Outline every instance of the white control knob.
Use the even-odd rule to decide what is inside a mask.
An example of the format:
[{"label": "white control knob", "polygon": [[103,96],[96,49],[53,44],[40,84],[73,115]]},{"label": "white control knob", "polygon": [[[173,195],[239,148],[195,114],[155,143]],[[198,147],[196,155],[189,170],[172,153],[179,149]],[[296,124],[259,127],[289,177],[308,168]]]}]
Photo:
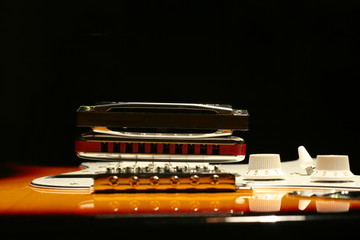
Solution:
[{"label": "white control knob", "polygon": [[282,179],[285,175],[282,171],[281,166],[280,155],[278,154],[250,154],[249,158],[248,170],[244,177],[247,179],[261,180],[262,179]]},{"label": "white control knob", "polygon": [[310,176],[312,180],[319,181],[350,181],[353,176],[354,176],[350,169],[349,163],[349,159],[347,155],[318,155],[316,159],[316,166],[314,171]]},{"label": "white control knob", "polygon": [[316,207],[317,212],[322,213],[335,213],[348,212],[350,208],[350,202],[343,201],[345,202],[339,201],[324,201],[318,200],[320,201],[315,201]]},{"label": "white control knob", "polygon": [[252,212],[276,212],[281,210],[281,203],[282,199],[285,194],[275,193],[255,193],[252,197],[248,199],[249,203],[249,210]]}]

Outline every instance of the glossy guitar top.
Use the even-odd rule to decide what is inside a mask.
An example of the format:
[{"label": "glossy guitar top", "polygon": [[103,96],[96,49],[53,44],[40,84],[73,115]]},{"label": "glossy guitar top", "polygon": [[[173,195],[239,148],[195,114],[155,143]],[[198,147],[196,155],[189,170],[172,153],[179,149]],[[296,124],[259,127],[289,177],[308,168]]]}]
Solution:
[{"label": "glossy guitar top", "polygon": [[[227,236],[234,236],[239,235],[244,238],[266,238],[270,236],[278,235],[276,239],[303,239],[305,234],[311,237],[318,236],[331,236],[354,230],[360,218],[360,202],[358,190],[344,186],[335,189],[320,186],[314,187],[262,185],[246,187],[241,187],[232,192],[195,192],[169,193],[165,192],[147,193],[109,193],[93,192],[93,189],[85,187],[59,188],[29,185],[39,179],[46,180],[47,176],[54,176],[87,170],[79,167],[57,167],[14,165],[6,165],[1,169],[7,169],[10,174],[0,178],[0,225],[3,239],[18,239],[26,234],[39,238],[54,239],[98,239],[105,236],[115,238],[121,235],[133,235],[138,238],[146,238],[154,235],[158,239],[168,239],[170,235],[158,233],[166,232],[179,237],[206,238],[223,234]],[[341,194],[344,187],[354,194]],[[245,169],[245,165],[240,164],[238,170]],[[237,180],[242,180],[241,176],[237,176]],[[346,185],[350,183],[340,183]]]},{"label": "glossy guitar top", "polygon": [[[41,177],[82,170],[76,167],[55,167],[11,165],[7,167],[17,172],[15,176],[4,177],[0,179],[0,203],[0,215],[7,215],[101,215],[116,214],[120,216],[127,216],[135,214],[139,216],[191,216],[212,217],[210,221],[225,221],[224,217],[237,217],[235,221],[265,221],[267,218],[255,218],[255,216],[280,215],[290,215],[298,220],[305,220],[307,215],[319,213],[338,213],[357,212],[360,208],[360,199],[332,198],[317,196],[300,196],[292,193],[301,188],[295,187],[275,187],[271,188],[261,186],[254,188],[240,188],[234,192],[202,193],[118,193],[114,194],[100,193],[93,194],[90,189],[82,188],[65,189],[34,187],[29,185],[33,180]],[[320,189],[318,188],[306,188],[307,191]]]}]

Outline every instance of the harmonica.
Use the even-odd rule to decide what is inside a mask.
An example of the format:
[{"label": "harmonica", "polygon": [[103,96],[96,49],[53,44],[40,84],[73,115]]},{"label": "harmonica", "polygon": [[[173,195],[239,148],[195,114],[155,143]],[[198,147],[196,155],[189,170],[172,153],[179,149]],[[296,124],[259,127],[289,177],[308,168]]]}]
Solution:
[{"label": "harmonica", "polygon": [[[178,103],[162,103],[140,102],[112,102],[90,106],[80,106],[77,111],[77,125],[80,127],[91,127],[94,132],[114,135],[131,138],[194,138],[224,136],[230,136],[234,130],[239,130],[244,131],[248,130],[248,121],[249,115],[247,110],[241,109],[233,109],[230,105],[208,104]],[[152,132],[153,129],[165,129],[170,131]],[[143,131],[148,129],[152,129],[150,132]],[[139,131],[130,131],[136,129]],[[112,128],[116,128],[115,132]],[[204,130],[212,130],[207,132]]]},{"label": "harmonica", "polygon": [[119,161],[123,160],[134,161],[152,161],[205,162],[234,162],[241,161],[245,158],[246,150],[246,143],[242,138],[234,136],[218,137],[207,138],[177,139],[167,138],[169,139],[133,138],[121,138],[115,135],[98,134],[94,132],[90,132],[82,135],[79,139],[75,141],[75,150],[78,157],[86,159],[109,161]]},{"label": "harmonica", "polygon": [[246,150],[246,145],[243,139],[232,135],[234,130],[248,130],[248,110],[234,110],[230,105],[202,104],[178,103],[119,102],[112,103],[100,104],[93,106],[80,106],[78,110],[78,126],[91,126],[91,131],[82,134],[80,138],[75,141],[75,150],[78,157],[91,160],[110,161],[160,161],[183,162],[236,162],[241,161],[245,158]]}]

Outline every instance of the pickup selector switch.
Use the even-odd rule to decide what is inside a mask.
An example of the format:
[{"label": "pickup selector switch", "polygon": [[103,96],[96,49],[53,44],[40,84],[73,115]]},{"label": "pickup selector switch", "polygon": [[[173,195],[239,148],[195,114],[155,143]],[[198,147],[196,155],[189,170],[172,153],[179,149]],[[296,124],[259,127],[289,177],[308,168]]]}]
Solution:
[{"label": "pickup selector switch", "polygon": [[245,175],[245,179],[261,180],[282,179],[283,179],[285,175],[282,170],[281,168],[281,164],[280,155],[278,154],[251,154],[250,153],[249,158],[248,170]]},{"label": "pickup selector switch", "polygon": [[350,170],[349,159],[347,155],[318,155],[316,159],[316,166],[314,171],[310,176],[312,180],[317,181],[350,181],[354,175]]}]

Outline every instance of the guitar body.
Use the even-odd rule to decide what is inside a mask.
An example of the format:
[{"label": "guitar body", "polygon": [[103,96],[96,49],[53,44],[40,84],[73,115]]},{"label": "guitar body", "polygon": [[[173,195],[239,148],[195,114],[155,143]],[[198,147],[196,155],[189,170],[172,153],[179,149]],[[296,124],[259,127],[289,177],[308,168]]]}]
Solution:
[{"label": "guitar body", "polygon": [[[237,234],[239,230],[243,236],[267,236],[271,234],[276,234],[279,230],[285,233],[297,231],[299,227],[315,228],[329,234],[327,227],[340,224],[349,227],[359,220],[360,200],[354,199],[339,199],[310,196],[299,196],[288,193],[300,190],[319,190],[319,187],[273,187],[263,186],[248,188],[240,188],[233,192],[195,193],[95,193],[86,188],[63,189],[31,186],[32,181],[48,176],[56,176],[63,173],[83,171],[81,167],[51,167],[41,166],[7,165],[8,172],[14,172],[0,179],[0,218],[5,236],[12,237],[20,236],[27,232],[33,233],[42,232],[50,236],[62,238],[100,236],[106,231],[108,235],[115,236],[121,233],[138,232],[137,237],[145,237],[160,227],[161,231],[178,231],[184,227],[187,231],[193,232],[191,236],[211,236],[220,232],[228,234]],[[296,235],[290,239],[297,239]],[[258,231],[265,228],[265,231]],[[179,236],[185,234],[181,232]]]},{"label": "guitar body", "polygon": [[[360,209],[360,200],[334,199],[312,196],[299,196],[288,193],[301,190],[312,191],[322,190],[327,191],[327,187],[322,188],[318,186],[311,187],[297,186],[292,187],[287,185],[282,187],[277,183],[273,186],[268,186],[272,181],[266,181],[266,185],[259,185],[259,187],[240,188],[233,192],[224,192],[208,193],[204,192],[192,193],[115,193],[111,194],[105,193],[93,193],[90,189],[84,188],[63,189],[35,187],[29,184],[35,179],[40,179],[45,176],[50,176],[65,173],[81,171],[85,169],[78,167],[55,167],[16,165],[5,166],[17,174],[0,178],[0,195],[5,197],[0,198],[0,215],[63,215],[74,214],[78,215],[111,214],[123,215],[132,214],[142,215],[147,214],[175,216],[179,214],[186,214],[202,216],[216,216],[225,214],[229,216],[241,216],[262,214],[287,213],[302,216],[319,212],[325,213],[346,212]],[[341,185],[333,184],[337,189],[344,189]],[[356,186],[352,188],[353,192],[357,190]]]},{"label": "guitar body", "polygon": [[[174,216],[181,214],[197,215],[202,216],[221,215],[225,214],[234,215],[250,212],[249,205],[252,202],[248,200],[254,195],[253,190],[239,190],[235,192],[217,193],[148,193],[92,194],[89,190],[81,189],[65,190],[49,189],[33,187],[28,184],[34,179],[48,175],[52,175],[80,170],[80,168],[72,167],[45,167],[14,165],[10,168],[17,171],[16,176],[12,176],[0,179],[0,196],[7,196],[0,199],[0,215],[69,215],[116,214],[120,215],[135,214],[140,216],[143,214],[154,214]],[[278,203],[276,211],[281,211],[286,212],[298,210],[298,199],[286,196],[287,189],[281,190],[275,190],[265,189],[259,193],[267,194],[266,198],[273,196]],[[306,211],[315,211],[313,203]]]}]

